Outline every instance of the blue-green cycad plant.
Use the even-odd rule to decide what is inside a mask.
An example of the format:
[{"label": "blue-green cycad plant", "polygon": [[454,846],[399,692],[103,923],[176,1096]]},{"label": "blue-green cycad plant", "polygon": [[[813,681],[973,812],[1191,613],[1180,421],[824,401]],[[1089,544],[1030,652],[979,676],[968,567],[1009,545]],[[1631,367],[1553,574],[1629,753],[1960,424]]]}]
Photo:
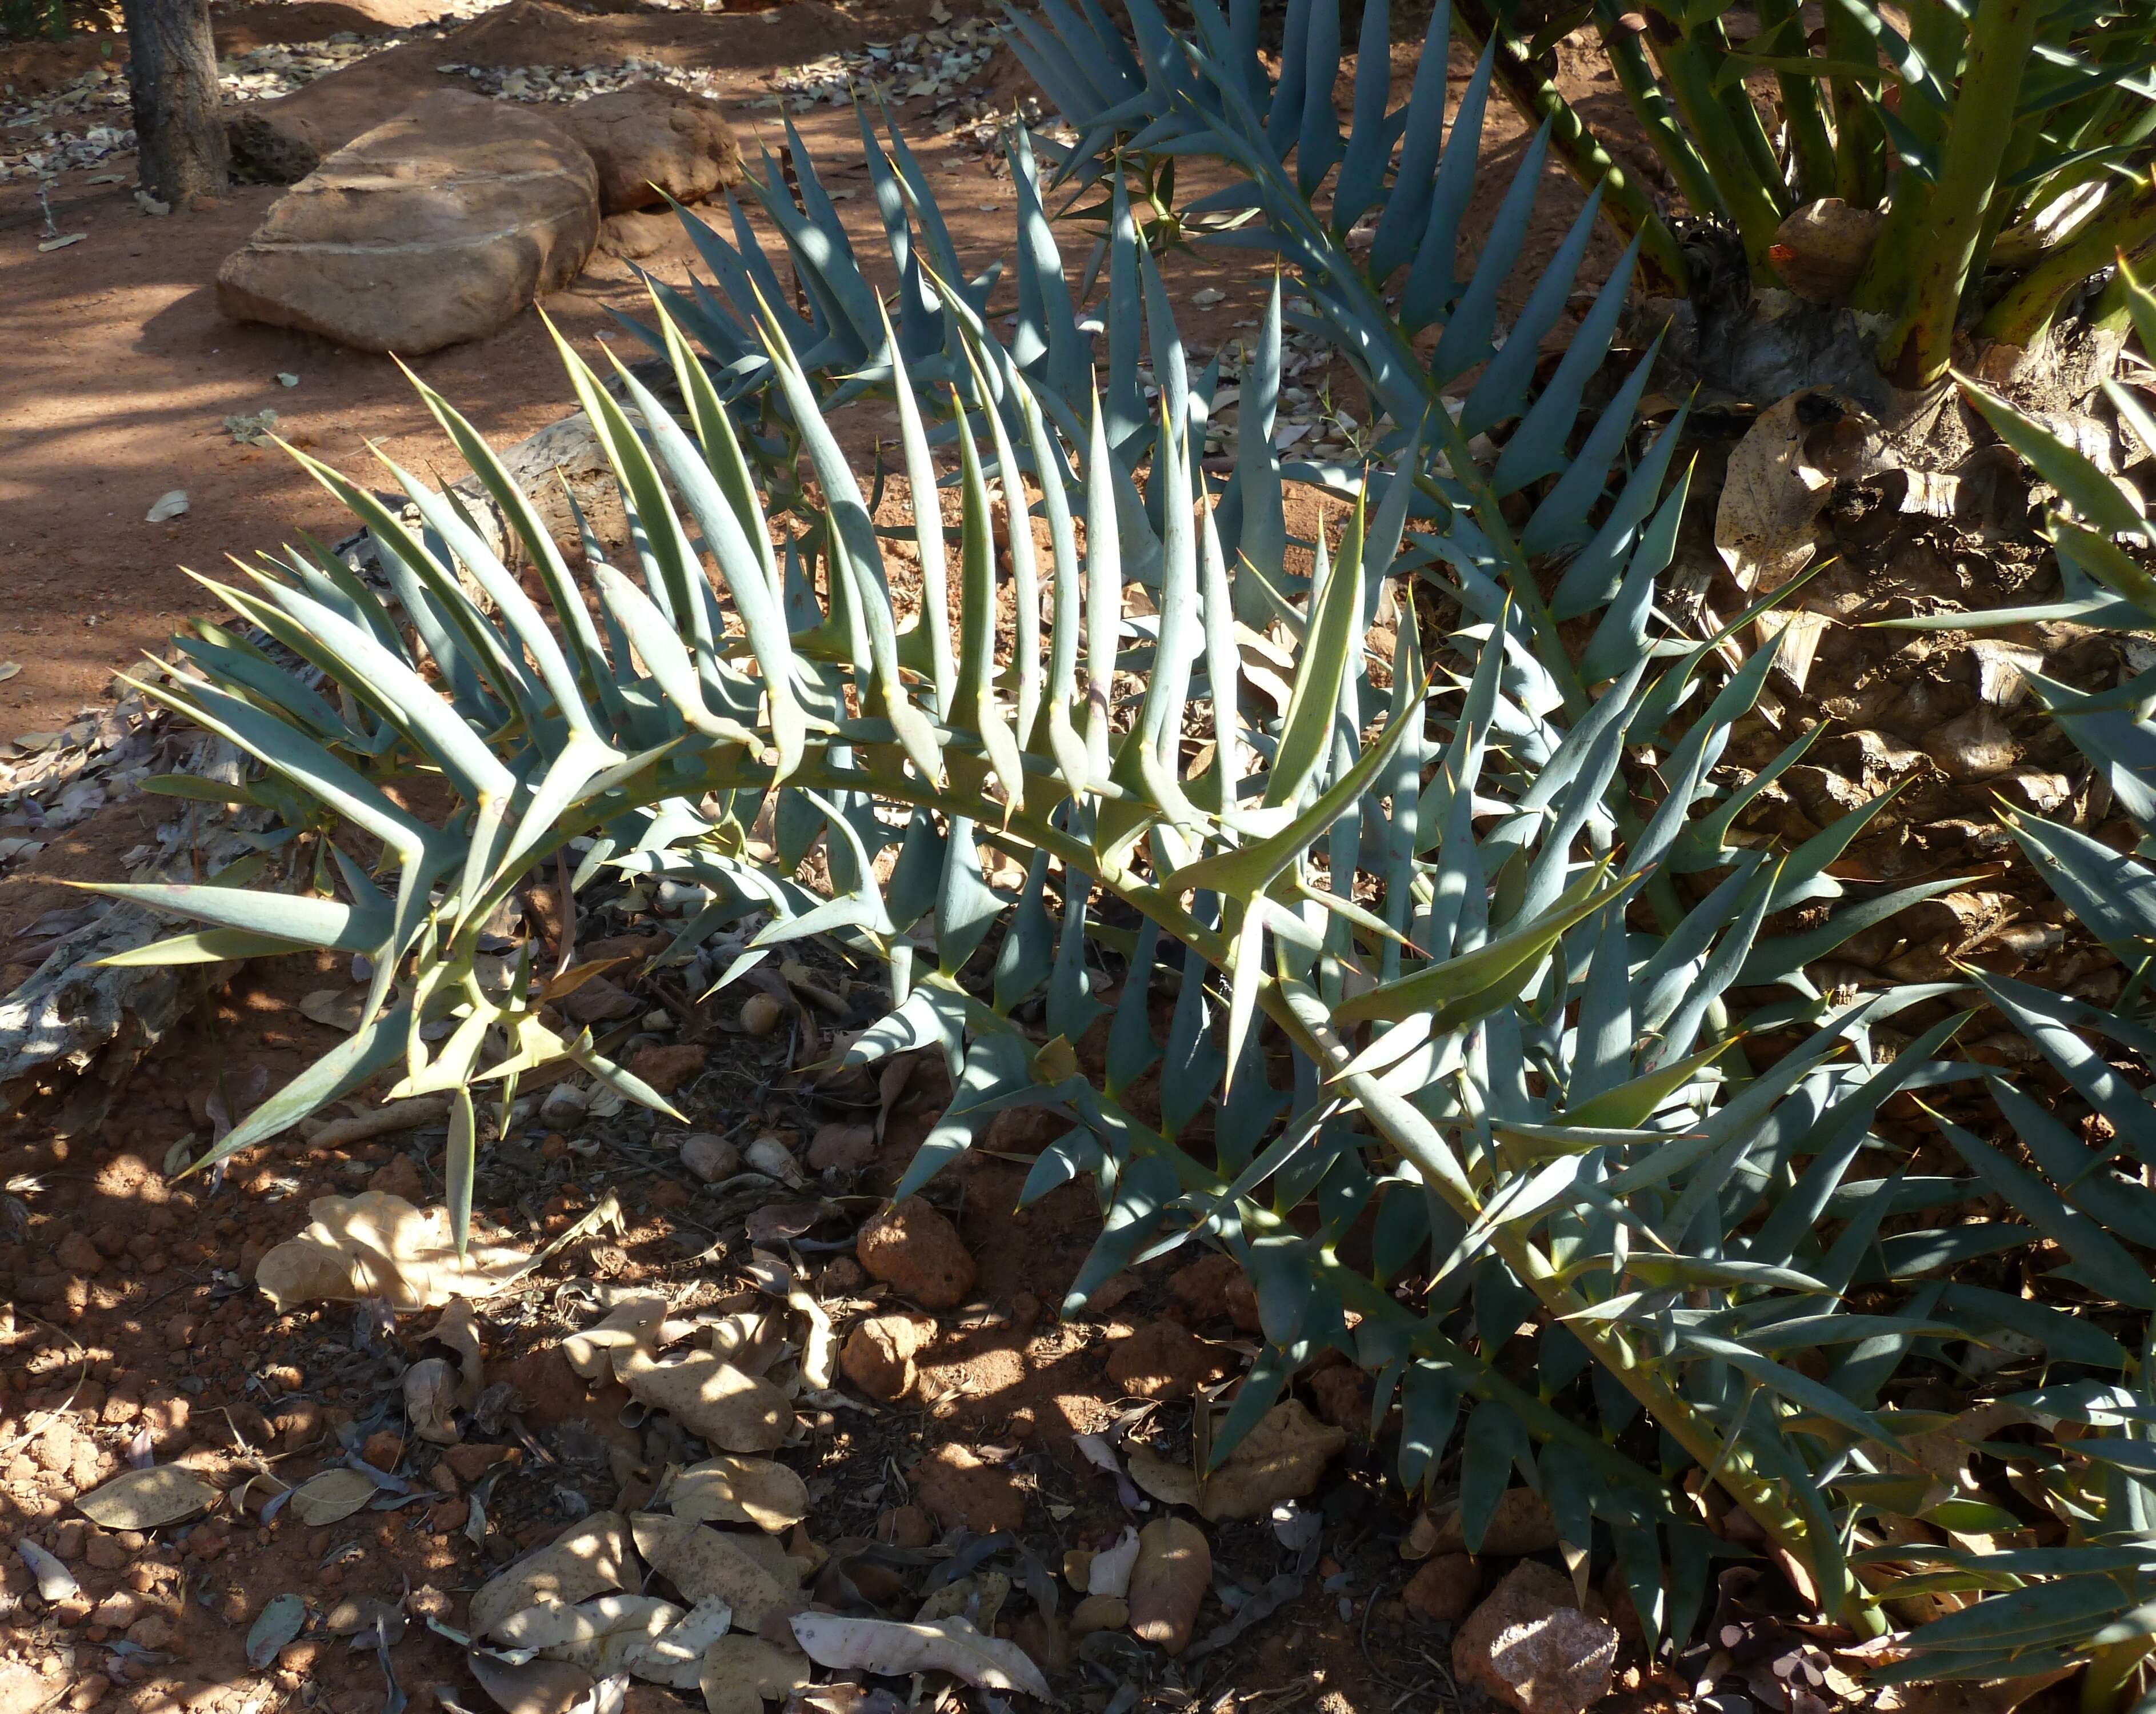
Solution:
[{"label": "blue-green cycad plant", "polygon": [[[1717,1544],[1698,1520],[1709,1483],[1733,1497],[1834,1612],[1868,1631],[1886,1622],[1850,1556],[1877,1512],[1952,1503],[1952,1481],[1922,1479],[1881,1390],[1918,1341],[1962,1331],[1922,1306],[1951,1248],[1902,1230],[1974,1181],[1911,1178],[1873,1121],[1885,1101],[1973,1075],[1940,1057],[1958,1023],[1936,988],[1826,996],[1804,967],[1949,880],[1876,895],[1830,874],[1876,805],[1788,851],[1745,844],[1736,824],[1804,744],[1733,791],[1717,766],[1773,667],[1771,646],[1724,668],[1756,611],[1707,637],[1675,634],[1654,603],[1686,497],[1675,423],[1635,438],[1645,362],[1584,421],[1581,400],[1614,336],[1620,273],[1539,387],[1534,352],[1570,290],[1584,228],[1537,283],[1501,352],[1494,315],[1537,186],[1531,160],[1468,279],[1450,274],[1475,128],[1376,157],[1377,196],[1418,208],[1413,256],[1442,277],[1416,325],[1393,317],[1233,90],[1208,136],[1240,164],[1313,307],[1391,419],[1378,464],[1314,473],[1344,502],[1332,528],[1291,557],[1270,433],[1281,309],[1246,361],[1236,469],[1218,492],[1197,461],[1211,387],[1190,384],[1162,277],[1122,207],[1103,256],[1108,379],[1096,392],[1023,149],[1019,324],[1007,347],[942,250],[926,186],[896,165],[886,233],[927,258],[901,281],[942,318],[916,346],[855,290],[796,152],[795,262],[822,271],[810,321],[788,321],[737,229],[741,295],[660,298],[650,331],[682,403],[678,418],[631,372],[608,383],[564,350],[630,517],[629,552],[573,574],[498,461],[444,400],[424,393],[539,575],[532,599],[451,497],[392,467],[419,521],[309,460],[372,534],[382,588],[325,556],[290,555],[219,593],[321,675],[311,690],[236,632],[205,627],[158,696],[257,757],[296,811],[290,890],[172,885],[111,890],[211,925],[152,956],[212,958],[326,947],[367,954],[375,979],[352,1039],[249,1116],[209,1158],[257,1143],[373,1079],[390,1095],[454,1092],[448,1199],[462,1236],[480,1130],[472,1100],[564,1057],[639,1102],[668,1106],[550,1008],[565,990],[489,940],[506,901],[581,841],[573,881],[653,877],[701,890],[671,959],[753,916],[757,952],[821,933],[889,970],[891,1008],[846,1059],[931,1047],[947,1057],[957,1094],[899,1189],[918,1188],[1011,1107],[1049,1107],[1070,1127],[1040,1156],[1024,1195],[1088,1178],[1105,1216],[1072,1306],[1124,1265],[1205,1244],[1236,1255],[1255,1281],[1265,1348],[1209,1445],[1221,1458],[1319,1352],[1344,1349],[1375,1374],[1374,1424],[1399,1407],[1399,1472],[1414,1487],[1457,1464],[1471,1545],[1515,1471],[1543,1494],[1574,1563],[1614,1557],[1651,1636],[1687,1630]],[[916,495],[955,485],[962,524],[916,506],[921,618],[901,628],[879,525],[819,400],[875,371],[897,408],[899,462]],[[440,785],[432,818],[383,788],[418,772]],[[1137,321],[1161,386],[1157,411],[1137,402]],[[757,861],[747,834],[769,803],[780,860]],[[984,848],[1024,869],[1015,897],[987,882]],[[820,840],[829,887],[812,892],[798,865]],[[1456,420],[1440,389],[1482,363]],[[1164,1038],[1147,997],[1175,983]]]},{"label": "blue-green cycad plant", "polygon": [[[1962,1228],[1972,1246],[2023,1222],[2053,1245],[2062,1301],[1989,1302],[1996,1294],[1956,1283],[1924,1311],[1945,1321],[1976,1309],[2041,1343],[2067,1370],[2033,1390],[2005,1392],[1960,1431],[1999,1465],[2050,1532],[2040,1543],[2029,1514],[1969,1518],[1967,1532],[2010,1536],[2003,1548],[1960,1542],[1880,1544],[1858,1557],[1895,1571],[1907,1590],[1990,1598],[1914,1630],[1897,1676],[1986,1678],[2042,1674],[2086,1661],[2083,1704],[2093,1714],[2131,1704],[2156,1643],[2156,1289],[2145,1259],[2156,1247],[2156,1111],[2123,1067],[2156,1068],[2156,1027],[2147,987],[2156,921],[2156,675],[2144,671],[2092,692],[2035,675],[2031,688],[2141,837],[2128,850],[2060,819],[2003,808],[2004,822],[2035,872],[2128,973],[2124,989],[2107,1006],[1998,977],[1978,976],[1984,995],[2093,1123],[2074,1123],[2010,1080],[1989,1075],[1985,1089],[1999,1123],[1984,1135],[1933,1114],[1941,1137],[2019,1220]],[[2046,523],[2061,577],[2058,599],[2041,606],[1896,621],[1913,628],[1996,626],[2061,619],[2121,633],[2156,632],[2156,532],[2118,483],[2078,449],[1982,387],[1962,383],[1973,404],[2057,496]],[[2123,268],[2120,298],[2144,351],[2156,351],[2156,297]],[[2111,407],[2143,438],[2156,434],[2156,418],[2143,393],[2112,380],[2103,383]]]}]

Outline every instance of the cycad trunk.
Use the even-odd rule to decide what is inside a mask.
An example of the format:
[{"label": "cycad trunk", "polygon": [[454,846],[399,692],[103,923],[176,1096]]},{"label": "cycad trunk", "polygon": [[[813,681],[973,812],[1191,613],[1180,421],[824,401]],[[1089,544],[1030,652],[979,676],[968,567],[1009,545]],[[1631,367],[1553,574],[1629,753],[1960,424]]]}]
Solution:
[{"label": "cycad trunk", "polygon": [[228,153],[221,115],[217,60],[207,0],[122,0],[130,48],[129,74],[141,187],[152,196],[178,208],[196,196],[222,194],[228,187]]}]

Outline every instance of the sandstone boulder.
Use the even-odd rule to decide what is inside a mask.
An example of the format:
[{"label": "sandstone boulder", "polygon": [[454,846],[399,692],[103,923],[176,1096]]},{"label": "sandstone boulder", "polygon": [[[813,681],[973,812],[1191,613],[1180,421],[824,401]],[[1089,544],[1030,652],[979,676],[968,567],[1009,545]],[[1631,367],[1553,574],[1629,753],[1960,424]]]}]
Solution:
[{"label": "sandstone boulder", "polygon": [[716,190],[740,183],[745,176],[738,146],[719,103],[664,83],[650,81],[569,105],[559,111],[562,122],[591,155],[598,170],[602,208],[608,215],[665,205],[667,195],[684,203],[697,201]]},{"label": "sandstone boulder", "polygon": [[1559,1573],[1530,1559],[1516,1567],[1461,1624],[1454,1639],[1453,1661],[1455,1678],[1481,1687],[1496,1701],[1524,1714],[1578,1714],[1609,1691],[1620,1641],[1614,1627],[1576,1609],[1570,1584]]},{"label": "sandstone boulder", "polygon": [[596,240],[599,220],[597,172],[588,153],[557,125],[538,112],[455,91],[440,91],[338,150],[274,205],[255,234],[219,269],[218,305],[230,317],[314,331],[357,349],[414,356],[494,331],[540,295],[561,289],[579,274]]},{"label": "sandstone boulder", "polygon": [[336,151],[439,90],[470,91],[468,81],[394,49],[316,80],[287,95],[227,107],[223,121],[234,168],[246,176],[275,183],[294,184],[305,178]]}]

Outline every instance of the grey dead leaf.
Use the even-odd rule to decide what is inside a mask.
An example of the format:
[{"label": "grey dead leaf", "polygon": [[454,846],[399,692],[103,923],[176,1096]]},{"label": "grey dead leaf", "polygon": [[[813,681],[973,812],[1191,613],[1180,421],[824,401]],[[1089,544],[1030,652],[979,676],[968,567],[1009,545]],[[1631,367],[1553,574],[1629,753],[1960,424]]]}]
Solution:
[{"label": "grey dead leaf", "polygon": [[1290,1398],[1267,1413],[1203,1485],[1192,1469],[1136,1445],[1129,1449],[1129,1474],[1139,1489],[1165,1503],[1191,1506],[1209,1521],[1257,1516],[1280,1501],[1306,1496],[1314,1489],[1326,1465],[1346,1445],[1346,1431],[1319,1422],[1299,1400]]},{"label": "grey dead leaf", "polygon": [[4,681],[16,676],[22,670],[19,663],[12,660],[0,663],[0,681]]},{"label": "grey dead leaf", "polygon": [[75,1501],[78,1510],[105,1528],[148,1530],[195,1516],[218,1500],[220,1491],[192,1473],[175,1465],[142,1470],[128,1470]]},{"label": "grey dead leaf", "polygon": [[469,1629],[475,1636],[488,1635],[509,1618],[548,1600],[570,1605],[608,1591],[621,1588],[642,1578],[632,1552],[627,1522],[619,1512],[606,1511],[575,1522],[547,1547],[521,1560],[482,1586],[471,1598]]},{"label": "grey dead leaf", "polygon": [[311,1527],[335,1523],[355,1513],[371,1501],[377,1490],[372,1479],[361,1472],[346,1467],[322,1471],[294,1490],[288,1505],[294,1516]]},{"label": "grey dead leaf", "polygon": [[287,372],[278,372],[275,377],[280,385],[286,387],[295,387],[300,382],[300,377],[296,374]]},{"label": "grey dead leaf", "polygon": [[1809,565],[1816,550],[1813,526],[1831,485],[1830,478],[1804,463],[1804,428],[1797,418],[1800,394],[1784,399],[1761,415],[1730,454],[1713,531],[1716,547],[1741,587],[1755,593],[1768,593],[1789,582]]},{"label": "grey dead leaf", "polygon": [[312,1021],[349,1034],[357,1029],[361,1022],[365,995],[348,988],[326,988],[310,991],[298,1002],[300,1013]]},{"label": "grey dead leaf", "polygon": [[38,247],[40,253],[48,253],[63,249],[80,242],[87,234],[79,233],[64,235],[41,242]]},{"label": "grey dead leaf", "polygon": [[747,1523],[775,1535],[808,1516],[808,1501],[805,1483],[794,1471],[773,1460],[722,1455],[678,1472],[666,1496],[673,1515],[685,1522]]},{"label": "grey dead leaf", "polygon": [[632,1396],[655,1409],[666,1410],[684,1429],[728,1451],[765,1453],[782,1445],[793,1427],[793,1412],[786,1395],[773,1384],[745,1373],[711,1353],[698,1352],[667,1364],[654,1363],[640,1352],[633,1352],[621,1368],[621,1378]]},{"label": "grey dead leaf", "polygon": [[1016,1692],[1048,1700],[1051,1691],[1040,1669],[1016,1643],[985,1635],[961,1617],[927,1625],[803,1612],[791,1620],[794,1635],[811,1660],[829,1668],[856,1668],[897,1677],[931,1670],[947,1671],[974,1687]]},{"label": "grey dead leaf", "polygon": [[403,1391],[408,1419],[413,1429],[421,1439],[437,1445],[453,1445],[462,1438],[454,1419],[459,1384],[457,1372],[445,1358],[427,1357],[408,1368],[403,1378]]},{"label": "grey dead leaf", "polygon": [[18,1556],[34,1577],[40,1598],[49,1603],[57,1603],[80,1593],[80,1584],[64,1563],[42,1547],[25,1537],[18,1539],[15,1547]]},{"label": "grey dead leaf", "polygon": [[184,490],[173,490],[167,492],[156,501],[146,514],[146,522],[162,523],[184,515],[189,509],[188,496]]},{"label": "grey dead leaf", "polygon": [[1198,290],[1191,295],[1191,301],[1195,307],[1204,308],[1216,305],[1224,300],[1226,293],[1215,288],[1207,287]]},{"label": "grey dead leaf", "polygon": [[747,1542],[767,1543],[768,1537],[734,1537],[701,1525],[658,1514],[638,1513],[631,1519],[637,1547],[653,1571],[666,1578],[691,1602],[724,1601],[732,1609],[734,1624],[746,1631],[762,1631],[767,1619],[788,1617],[805,1604],[798,1588],[789,1586],[748,1549]]},{"label": "grey dead leaf", "polygon": [[266,1603],[249,1631],[245,1644],[247,1659],[257,1670],[266,1669],[285,1647],[300,1635],[308,1619],[305,1599],[294,1593],[280,1594]]},{"label": "grey dead leaf", "polygon": [[699,1681],[708,1714],[761,1714],[763,1701],[788,1696],[809,1682],[808,1662],[762,1638],[737,1634],[716,1640],[704,1652]]}]

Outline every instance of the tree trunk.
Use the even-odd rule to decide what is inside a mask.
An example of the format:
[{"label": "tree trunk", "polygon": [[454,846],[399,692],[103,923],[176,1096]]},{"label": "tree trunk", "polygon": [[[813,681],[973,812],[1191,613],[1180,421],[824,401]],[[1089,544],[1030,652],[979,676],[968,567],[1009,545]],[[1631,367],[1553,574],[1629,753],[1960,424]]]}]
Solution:
[{"label": "tree trunk", "polygon": [[207,0],[122,0],[130,49],[129,77],[138,145],[138,171],[141,185],[151,195],[178,208],[199,194],[222,195],[228,187],[228,151],[221,115],[217,63]]}]

